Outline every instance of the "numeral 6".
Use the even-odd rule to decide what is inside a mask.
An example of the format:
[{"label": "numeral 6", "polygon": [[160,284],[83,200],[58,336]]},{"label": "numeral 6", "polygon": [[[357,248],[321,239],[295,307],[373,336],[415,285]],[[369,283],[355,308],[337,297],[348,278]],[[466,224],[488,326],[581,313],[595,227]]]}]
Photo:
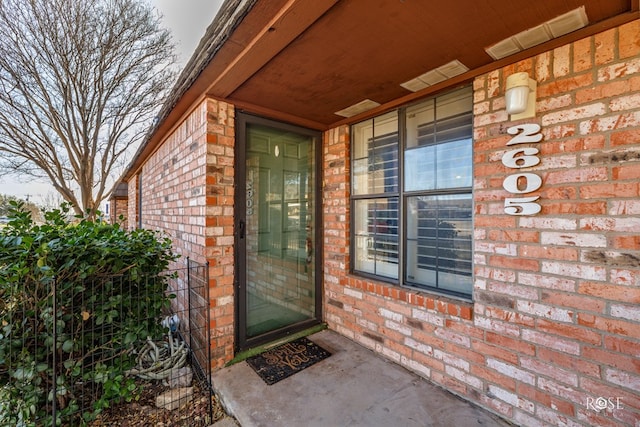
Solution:
[{"label": "numeral 6", "polygon": [[505,152],[502,158],[502,162],[505,166],[516,169],[530,167],[534,166],[540,163],[540,158],[536,156],[539,152],[538,148],[528,147],[511,150],[506,152]]}]

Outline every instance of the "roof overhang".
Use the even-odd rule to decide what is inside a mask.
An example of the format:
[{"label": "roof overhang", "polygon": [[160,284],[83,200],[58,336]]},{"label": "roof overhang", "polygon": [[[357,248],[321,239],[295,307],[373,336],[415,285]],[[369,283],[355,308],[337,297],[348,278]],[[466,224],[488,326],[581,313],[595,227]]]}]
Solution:
[{"label": "roof overhang", "polygon": [[[318,130],[322,130],[357,121],[471,80],[476,76],[639,18],[638,0],[586,0],[489,1],[467,0],[447,3],[409,0],[226,0],[179,79],[157,125],[138,152],[125,177],[130,177],[199,100],[209,97],[229,102],[246,111]],[[553,21],[582,19],[568,16],[581,8],[586,18],[584,25],[565,34],[557,34],[565,21],[553,28],[543,27]],[[373,101],[371,108],[346,118],[338,113],[367,99]],[[502,59],[491,56],[513,40],[520,49]],[[551,36],[545,40],[544,31]]]}]

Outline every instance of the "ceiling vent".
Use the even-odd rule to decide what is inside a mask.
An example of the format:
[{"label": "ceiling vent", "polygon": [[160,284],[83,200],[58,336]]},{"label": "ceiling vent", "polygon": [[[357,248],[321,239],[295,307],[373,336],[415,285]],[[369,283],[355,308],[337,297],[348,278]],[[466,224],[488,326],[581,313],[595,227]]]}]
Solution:
[{"label": "ceiling vent", "polygon": [[552,19],[538,26],[528,29],[499,42],[485,49],[485,50],[493,59],[498,60],[553,39],[569,33],[584,27],[588,24],[588,18],[586,14],[585,7],[581,7]]},{"label": "ceiling vent", "polygon": [[382,105],[379,103],[369,99],[366,99],[358,103],[336,112],[334,114],[344,117],[348,118],[367,111]]},{"label": "ceiling vent", "polygon": [[412,92],[415,92],[444,81],[448,79],[467,72],[470,69],[456,59],[435,69],[429,71],[415,78],[400,84],[404,88]]}]

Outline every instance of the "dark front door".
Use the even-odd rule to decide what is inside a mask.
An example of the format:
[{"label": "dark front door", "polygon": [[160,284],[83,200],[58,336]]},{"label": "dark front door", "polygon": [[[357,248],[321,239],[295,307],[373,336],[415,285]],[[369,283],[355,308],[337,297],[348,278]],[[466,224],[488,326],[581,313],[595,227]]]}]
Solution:
[{"label": "dark front door", "polygon": [[321,135],[316,132],[244,114],[238,116],[239,148],[237,167],[237,254],[238,276],[237,288],[238,314],[238,349],[245,349],[302,329],[320,321],[320,279],[317,264],[320,260],[318,240],[319,216],[317,195],[318,171],[318,151]]}]

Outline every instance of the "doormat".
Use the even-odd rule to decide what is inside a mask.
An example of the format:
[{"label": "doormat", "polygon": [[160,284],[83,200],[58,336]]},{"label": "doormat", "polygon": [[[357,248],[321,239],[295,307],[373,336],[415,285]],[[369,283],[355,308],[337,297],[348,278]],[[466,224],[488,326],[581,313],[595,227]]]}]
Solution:
[{"label": "doormat", "polygon": [[269,385],[274,384],[330,356],[331,353],[304,337],[289,342],[255,356],[246,359],[247,362],[260,377]]}]

